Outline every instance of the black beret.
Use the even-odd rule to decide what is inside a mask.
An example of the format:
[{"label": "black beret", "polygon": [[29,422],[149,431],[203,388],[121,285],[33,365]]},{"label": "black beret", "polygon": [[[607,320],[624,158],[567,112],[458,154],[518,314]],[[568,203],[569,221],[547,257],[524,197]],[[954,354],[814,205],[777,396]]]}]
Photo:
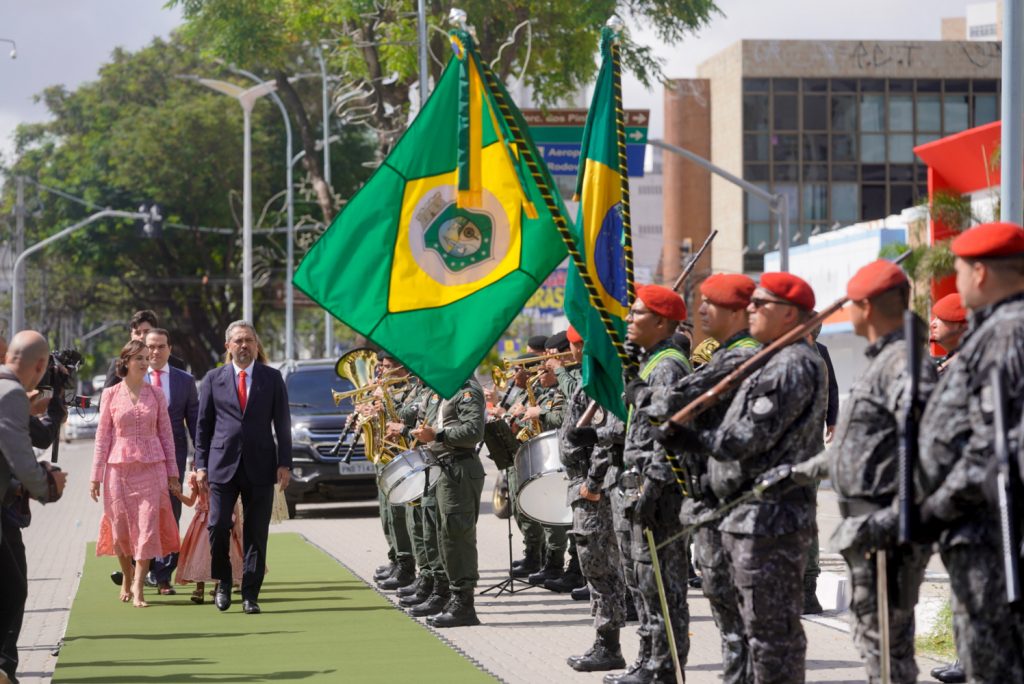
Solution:
[{"label": "black beret", "polygon": [[543,335],[536,335],[529,338],[527,345],[530,349],[541,350],[545,349],[545,344],[548,338]]},{"label": "black beret", "polygon": [[548,350],[566,351],[571,347],[565,331],[560,331],[548,337],[545,343],[544,348]]}]

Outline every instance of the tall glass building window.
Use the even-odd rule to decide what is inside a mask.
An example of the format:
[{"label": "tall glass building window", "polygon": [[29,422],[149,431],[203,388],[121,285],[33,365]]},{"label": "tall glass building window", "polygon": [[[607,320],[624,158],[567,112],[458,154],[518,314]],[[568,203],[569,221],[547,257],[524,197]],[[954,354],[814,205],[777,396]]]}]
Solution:
[{"label": "tall glass building window", "polygon": [[[911,206],[926,194],[927,169],[913,154],[914,147],[950,134],[998,120],[1000,114],[999,81],[992,79],[958,79],[748,78],[743,80],[743,178],[789,198],[792,242],[799,245],[813,235],[860,221],[881,218]],[[775,219],[759,199],[745,201],[746,270],[757,271],[763,269],[763,254],[777,248],[779,238]]]}]

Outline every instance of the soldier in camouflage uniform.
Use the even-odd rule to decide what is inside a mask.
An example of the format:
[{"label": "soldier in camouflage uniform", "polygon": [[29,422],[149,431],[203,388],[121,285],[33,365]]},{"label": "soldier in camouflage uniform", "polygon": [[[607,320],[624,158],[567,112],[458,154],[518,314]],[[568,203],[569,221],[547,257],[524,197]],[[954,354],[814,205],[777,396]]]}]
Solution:
[{"label": "soldier in camouflage uniform", "polygon": [[962,339],[967,330],[967,313],[960,301],[960,295],[955,292],[941,298],[932,305],[932,318],[929,328],[929,342],[939,345],[947,353],[935,360],[940,375],[953,362]]},{"label": "soldier in camouflage uniform", "polygon": [[[593,646],[581,656],[570,656],[567,661],[573,669],[584,672],[619,669],[625,667],[619,643],[620,631],[626,620],[626,592],[608,498],[602,495],[604,477],[609,465],[610,450],[621,446],[606,443],[622,435],[623,429],[620,419],[600,408],[589,426],[575,427],[591,401],[584,391],[578,367],[567,368],[554,359],[547,363],[555,367],[562,391],[569,390],[570,394],[565,420],[559,431],[560,456],[568,477],[567,501],[573,512],[572,535],[580,568],[590,586],[591,611],[597,636]],[[571,326],[567,333],[577,364],[582,358],[583,340]]]},{"label": "soldier in camouflage uniform", "polygon": [[[750,654],[754,683],[805,681],[806,640],[800,620],[807,549],[816,530],[812,506],[814,495],[813,486],[769,491],[762,500],[736,505],[719,523]],[[677,440],[671,443],[678,452],[707,447],[713,455],[708,467],[711,486],[717,499],[725,503],[751,489],[759,477],[777,465],[800,463],[818,454],[827,401],[827,379],[823,359],[805,339],[781,349],[766,364],[743,381],[717,430],[702,430],[688,426],[673,426]],[[748,308],[751,335],[764,345],[774,341],[809,318],[814,306],[814,293],[805,281],[786,273],[764,273]]]},{"label": "soldier in camouflage uniform", "polygon": [[[655,440],[655,429],[650,422],[630,409],[626,427],[621,470],[609,468],[609,473],[618,479],[611,500],[613,519],[623,563],[624,578],[635,603],[639,619],[640,653],[632,669],[621,675],[607,675],[605,681],[626,684],[675,681],[674,668],[650,553],[643,529],[650,529],[657,544],[678,532],[682,494],[663,447]],[[685,303],[673,290],[657,285],[637,286],[635,300],[627,318],[627,336],[630,342],[643,349],[644,356],[640,376],[651,386],[673,386],[691,372],[689,361],[671,339],[676,323],[686,317]],[[678,539],[658,551],[675,644],[681,666],[685,664],[689,649],[686,556],[687,539]]]},{"label": "soldier in camouflage uniform", "polygon": [[[675,386],[654,388],[638,382],[631,383],[628,392],[635,397],[635,404],[648,420],[660,424],[715,385],[760,349],[760,344],[749,335],[747,308],[756,285],[749,277],[736,274],[716,274],[704,280],[700,286],[701,302],[699,312],[703,329],[714,343],[709,361]],[[698,529],[694,537],[695,558],[703,575],[702,590],[708,600],[722,639],[723,681],[727,684],[745,684],[753,680],[748,646],[739,609],[738,596],[732,581],[728,559],[717,524],[709,524]],[[680,454],[690,472],[691,482],[700,484],[700,490],[684,500],[680,523],[691,526],[700,514],[717,508],[719,504],[707,478],[709,453],[705,450],[699,453]],[[696,426],[706,431],[719,428],[733,394],[722,396],[721,401],[697,419]]]},{"label": "soldier in camouflage uniform", "polygon": [[[1005,389],[1007,423],[1016,431],[1024,401],[1024,230],[1014,224],[994,223],[970,229],[953,240],[957,287],[964,305],[971,311],[969,330],[964,337],[955,362],[942,375],[922,418],[920,429],[921,487],[925,496],[919,510],[926,541],[939,530],[939,550],[950,577],[957,650],[970,682],[1024,682],[1024,622],[1020,613],[1007,606],[998,512],[995,505],[984,497],[986,474],[993,466],[994,442],[992,390],[989,377],[991,369],[999,368]],[[1023,436],[1011,434],[1011,450]]]},{"label": "soldier in camouflage uniform", "polygon": [[[832,549],[842,554],[847,563],[851,588],[850,615],[853,639],[863,657],[870,683],[881,682],[881,653],[875,551],[889,553],[889,570],[900,574],[899,589],[905,596],[890,595],[888,609],[890,631],[891,682],[908,683],[917,682],[918,669],[914,657],[914,604],[930,554],[929,545],[913,545],[898,550],[893,542],[880,544],[871,532],[878,520],[895,520],[901,423],[912,406],[908,392],[907,345],[904,337],[903,316],[909,302],[909,284],[901,268],[883,259],[861,268],[846,286],[854,332],[870,342],[865,352],[870,362],[852,386],[830,448],[794,469],[793,481],[804,485],[829,476],[838,498],[842,520],[831,537]],[[936,375],[933,364],[921,354],[922,362],[918,371],[919,393],[912,405],[922,407],[935,385]]]},{"label": "soldier in camouflage uniform", "polygon": [[438,628],[480,625],[474,606],[474,590],[479,579],[476,528],[485,473],[476,448],[484,437],[485,405],[482,387],[471,376],[452,398],[444,400],[437,410],[434,423],[412,430],[412,436],[426,445],[439,462],[442,470],[435,492],[439,543],[444,570],[450,586],[450,598],[441,613],[428,618],[428,624]]}]

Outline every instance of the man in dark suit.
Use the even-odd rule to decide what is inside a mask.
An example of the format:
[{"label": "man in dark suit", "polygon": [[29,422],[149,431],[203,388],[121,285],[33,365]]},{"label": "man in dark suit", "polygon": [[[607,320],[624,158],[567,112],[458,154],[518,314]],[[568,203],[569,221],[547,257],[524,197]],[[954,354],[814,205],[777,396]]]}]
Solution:
[{"label": "man in dark suit", "polygon": [[[184,480],[189,439],[195,444],[198,407],[198,394],[194,378],[191,374],[172,366],[168,362],[171,352],[168,332],[160,328],[151,328],[144,339],[150,354],[150,368],[146,376],[146,382],[162,391],[166,399],[174,441],[180,482]],[[172,574],[177,565],[178,553],[174,553],[154,560],[151,573],[160,594],[172,596],[175,592],[170,582]],[[176,522],[180,520],[181,502],[177,497],[170,496]]]},{"label": "man in dark suit", "polygon": [[[155,312],[147,309],[135,312],[130,320],[129,324],[131,339],[145,342],[145,338],[149,331],[159,326]],[[118,376],[116,370],[118,359],[116,356],[110,363],[103,388],[105,389],[120,382],[122,378]],[[186,371],[186,366],[183,360],[171,354],[168,359],[169,366]]]},{"label": "man in dark suit", "polygon": [[233,509],[240,494],[242,499],[244,564],[241,592],[245,614],[259,614],[258,596],[264,575],[269,525],[276,481],[285,490],[290,479],[291,457],[291,424],[286,387],[280,372],[255,360],[260,344],[252,324],[237,320],[229,325],[225,335],[227,349],[231,362],[208,373],[203,380],[200,392],[195,462],[198,486],[210,488],[209,528],[211,547],[211,575],[218,581],[214,603],[221,612],[230,608],[232,576],[229,548]]}]

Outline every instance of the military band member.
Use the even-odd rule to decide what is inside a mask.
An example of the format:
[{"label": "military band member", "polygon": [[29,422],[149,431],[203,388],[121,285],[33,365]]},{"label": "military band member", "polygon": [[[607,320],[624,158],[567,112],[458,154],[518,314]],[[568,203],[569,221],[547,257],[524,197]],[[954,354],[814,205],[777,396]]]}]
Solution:
[{"label": "military band member", "polygon": [[994,462],[993,402],[989,374],[994,367],[1000,370],[1007,400],[1006,413],[1008,425],[1016,427],[1020,423],[1024,389],[1024,230],[1012,223],[991,223],[972,228],[954,239],[951,246],[955,258],[956,282],[962,303],[971,312],[968,332],[964,335],[956,359],[941,376],[922,417],[920,431],[921,486],[924,496],[919,512],[926,542],[938,534],[940,554],[949,574],[953,600],[953,621],[957,650],[970,682],[1024,682],[1024,622],[1019,611],[1011,610],[1006,601],[998,508],[985,498],[986,473]]},{"label": "military band member", "polygon": [[[648,419],[660,423],[710,389],[758,351],[761,346],[749,333],[747,308],[756,286],[750,278],[737,274],[716,274],[704,280],[700,286],[701,304],[699,312],[703,329],[715,343],[708,362],[674,386],[653,388],[639,382],[631,383],[627,390],[638,408]],[[715,523],[699,528],[694,539],[695,558],[703,576],[702,589],[709,601],[713,617],[721,633],[723,666],[722,680],[728,684],[742,684],[752,681],[748,647],[739,610],[738,596],[730,575],[729,559],[723,547],[721,534]],[[707,478],[709,452],[705,451],[687,455],[693,483],[703,483],[696,495],[685,499],[681,519],[684,525],[691,525],[701,513],[716,508],[719,504]],[[705,431],[719,428],[731,400],[731,394],[698,418],[697,426]]]},{"label": "military band member", "polygon": [[[627,684],[675,681],[673,664],[650,553],[644,532],[648,527],[659,544],[677,531],[682,494],[663,447],[655,440],[655,429],[648,420],[631,412],[626,427],[622,467],[611,504],[623,563],[624,578],[635,603],[639,619],[640,653],[632,669],[623,675],[607,675],[606,681]],[[680,296],[671,289],[656,285],[641,285],[636,288],[636,299],[626,319],[628,340],[644,351],[640,375],[651,387],[675,385],[691,372],[689,360],[671,339],[677,323],[686,318],[686,308]],[[686,556],[687,539],[679,539],[659,550],[665,588],[676,649],[681,665],[685,664],[689,649]]]},{"label": "military band member", "polygon": [[[561,386],[571,390],[565,421],[559,430],[560,457],[569,479],[567,497],[573,512],[572,535],[581,572],[590,586],[591,610],[597,635],[593,646],[582,655],[568,657],[567,662],[575,670],[584,672],[620,669],[626,667],[619,642],[620,632],[626,620],[626,593],[608,497],[603,495],[603,483],[610,460],[610,449],[621,449],[622,423],[615,416],[601,409],[591,425],[577,428],[577,424],[591,402],[584,390],[578,371],[551,359],[549,363],[556,366]],[[567,332],[576,365],[582,360],[583,340],[571,326]],[[620,444],[611,444],[618,437]]]},{"label": "military band member", "polygon": [[438,628],[480,625],[474,606],[474,591],[479,578],[476,530],[485,473],[476,448],[483,438],[485,413],[483,390],[475,378],[470,377],[452,398],[443,401],[437,411],[434,423],[412,430],[412,436],[426,445],[440,462],[442,471],[435,491],[441,556],[450,589],[450,598],[441,613],[428,618],[428,624]]},{"label": "military band member", "polygon": [[932,307],[932,318],[929,328],[929,341],[945,350],[945,355],[937,359],[937,368],[940,375],[944,372],[953,361],[956,355],[962,339],[968,328],[967,317],[967,312],[962,305],[959,293],[955,292],[938,299]]},{"label": "military band member", "polygon": [[[719,524],[749,648],[754,683],[805,681],[806,640],[800,620],[802,607],[804,566],[812,535],[817,533],[812,506],[814,492],[811,486],[770,492],[761,500],[740,504],[731,509]],[[699,430],[685,425],[675,431],[678,438],[673,447],[680,451],[701,447],[709,449],[712,455],[709,465],[711,487],[719,501],[727,502],[749,490],[762,474],[780,464],[794,465],[812,457],[820,451],[827,400],[827,379],[823,359],[805,339],[781,349],[766,364],[743,381],[717,430]],[[767,345],[808,320],[814,307],[814,293],[805,281],[788,273],[764,273],[748,308],[751,336]]]},{"label": "military band member", "polygon": [[[908,391],[907,349],[902,319],[909,303],[910,285],[900,266],[880,259],[860,269],[846,285],[854,333],[868,340],[868,365],[852,385],[830,449],[797,467],[793,480],[805,484],[828,475],[839,498],[841,521],[830,539],[833,550],[842,554],[848,566],[851,588],[850,615],[853,639],[864,660],[869,682],[881,682],[881,652],[875,551],[889,552],[892,571],[900,573],[899,589],[915,599],[930,555],[929,545],[911,545],[896,552],[895,538],[879,540],[873,532],[878,520],[887,525],[897,514],[899,444],[902,420],[912,405],[923,406],[937,381],[933,365],[925,359],[918,370],[919,394],[911,401]],[[914,658],[914,610],[905,597],[889,594],[888,611],[890,635],[891,682],[917,682],[918,668]]]}]

